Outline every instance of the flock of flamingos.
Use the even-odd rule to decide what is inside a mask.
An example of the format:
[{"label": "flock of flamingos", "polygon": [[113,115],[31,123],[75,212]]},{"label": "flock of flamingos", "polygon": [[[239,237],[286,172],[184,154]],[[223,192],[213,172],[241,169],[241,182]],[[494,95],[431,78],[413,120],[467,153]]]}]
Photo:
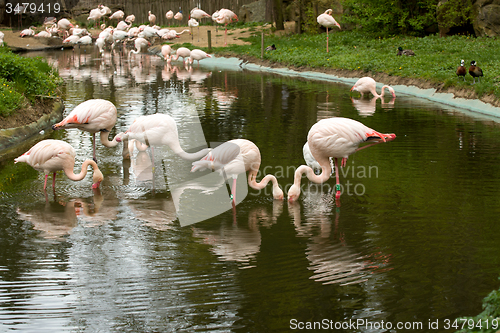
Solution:
[{"label": "flock of flamingos", "polygon": [[[184,151],[179,141],[176,122],[171,116],[164,114],[156,114],[138,117],[126,131],[118,134],[110,141],[109,133],[117,122],[117,109],[113,103],[102,99],[90,99],[78,105],[60,122],[52,126],[53,130],[74,128],[91,133],[93,144],[93,159],[89,159],[84,162],[79,173],[75,175],[74,170],[76,152],[66,141],[48,139],[40,141],[25,153],[15,159],[15,163],[24,162],[45,174],[44,189],[45,191],[49,174],[53,174],[52,188],[55,188],[56,172],[62,170],[69,179],[76,181],[81,180],[86,176],[89,164],[93,169],[93,188],[99,187],[104,177],[98,166],[96,156],[96,133],[100,133],[100,140],[103,145],[110,148],[123,144],[123,158],[130,158],[135,148],[141,151],[149,151],[154,166],[154,146],[167,146],[181,158],[192,162],[192,172],[207,169],[220,172],[228,179],[232,178],[232,199],[234,205],[236,198],[236,180],[238,175],[248,172],[248,185],[255,189],[263,189],[271,181],[273,198],[281,201],[285,196],[275,176],[268,173],[260,182],[256,179],[261,162],[260,149],[252,142],[245,139],[232,140],[222,144],[213,149],[206,148],[194,153]],[[347,158],[357,151],[378,143],[391,141],[396,138],[396,134],[383,134],[353,119],[338,117],[320,120],[312,126],[307,135],[307,141],[303,148],[304,158],[307,164],[299,166],[295,171],[293,184],[287,194],[289,201],[297,201],[301,192],[301,179],[304,174],[311,182],[322,183],[328,181],[334,171],[336,176],[336,200],[340,199],[341,191],[339,176],[339,158],[342,167],[346,165]],[[376,98],[383,98],[385,89],[389,90],[394,100],[396,96],[393,88],[385,85],[379,95],[376,90],[376,81],[369,77],[365,77],[358,80],[350,90],[362,94],[371,94]],[[149,44],[148,38],[160,37],[154,27],[140,26],[135,41],[143,39]],[[134,19],[132,15],[119,22],[117,28],[110,28],[108,37],[101,36],[96,40],[112,37],[112,47],[122,39],[116,38],[119,26],[123,21],[129,28]],[[331,9],[318,16],[318,23],[327,27],[340,26],[331,16]],[[201,54],[200,58],[193,57],[193,51],[189,54],[179,54],[179,48],[175,57],[168,52],[163,55],[166,61],[176,60],[180,57],[198,61],[209,55]],[[237,18],[233,12],[224,9],[218,11],[217,22],[226,24]],[[72,36],[84,29],[75,28],[65,18],[56,23],[57,30],[72,31]],[[98,20],[104,15],[104,5],[90,12],[89,19]],[[191,13],[190,18],[212,17],[196,7]],[[112,14],[109,18],[121,20],[125,15],[121,10]],[[148,27],[156,31],[156,35],[147,38]],[[155,25],[155,16],[149,12],[150,24]],[[174,13],[167,12],[167,18]],[[109,28],[104,28],[102,34]],[[365,142],[370,143],[360,147]]]}]

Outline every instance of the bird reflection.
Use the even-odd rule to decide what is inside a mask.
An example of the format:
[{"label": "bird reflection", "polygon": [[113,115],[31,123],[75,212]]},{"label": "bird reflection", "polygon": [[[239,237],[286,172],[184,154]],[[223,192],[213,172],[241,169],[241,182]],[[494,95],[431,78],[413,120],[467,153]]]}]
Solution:
[{"label": "bird reflection", "polygon": [[332,194],[319,190],[317,185],[313,185],[305,193],[302,210],[299,202],[288,203],[289,214],[292,216],[297,234],[301,237],[307,237],[309,241],[306,251],[306,256],[310,263],[308,269],[314,272],[310,278],[323,284],[336,284],[345,285],[365,282],[369,278],[370,274],[383,272],[387,267],[390,257],[380,252],[364,255],[356,251],[349,246],[341,229],[340,208],[336,207]]},{"label": "bird reflection", "polygon": [[127,205],[131,210],[136,218],[144,222],[142,225],[147,226],[156,230],[164,231],[173,229],[173,224],[177,219],[177,213],[171,196],[160,194],[149,198],[127,201]]},{"label": "bird reflection", "polygon": [[41,237],[49,239],[62,239],[71,233],[72,229],[78,225],[78,221],[81,219],[91,223],[85,226],[100,224],[115,219],[117,215],[117,204],[111,200],[107,204],[103,206],[104,198],[99,189],[93,189],[94,195],[89,198],[70,198],[72,199],[59,198],[54,194],[54,201],[49,201],[46,195],[46,202],[42,204],[37,204],[31,207],[18,207],[17,211],[19,218],[32,223],[35,230],[41,231]]},{"label": "bird reflection", "polygon": [[239,263],[241,268],[248,268],[255,267],[255,263],[256,255],[260,252],[261,238],[260,227],[263,226],[268,228],[275,224],[278,217],[282,214],[283,208],[283,202],[274,200],[271,213],[267,207],[263,206],[253,208],[249,213],[247,223],[243,225],[243,223],[223,224],[216,230],[205,230],[200,227],[192,227],[193,235],[201,243],[206,244],[211,246],[210,251],[217,256],[219,260]]},{"label": "bird reflection", "polygon": [[370,99],[363,98],[355,99],[351,97],[352,102],[354,107],[358,110],[359,115],[364,117],[371,116],[375,113],[376,109],[376,101],[380,98],[382,108],[387,109],[394,108],[395,100],[394,96],[389,102],[385,102],[384,98],[374,97]]}]

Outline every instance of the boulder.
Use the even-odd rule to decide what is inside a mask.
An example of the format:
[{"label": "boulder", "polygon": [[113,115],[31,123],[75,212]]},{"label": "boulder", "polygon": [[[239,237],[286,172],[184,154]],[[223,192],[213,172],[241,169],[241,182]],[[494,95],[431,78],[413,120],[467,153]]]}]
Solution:
[{"label": "boulder", "polygon": [[500,0],[478,0],[473,4],[474,20],[473,24],[474,26],[474,30],[477,36],[500,36]]}]

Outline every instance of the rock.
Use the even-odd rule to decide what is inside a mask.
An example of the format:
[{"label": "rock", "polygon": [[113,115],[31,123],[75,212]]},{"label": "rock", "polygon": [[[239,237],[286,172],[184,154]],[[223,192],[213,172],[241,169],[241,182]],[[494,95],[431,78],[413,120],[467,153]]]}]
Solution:
[{"label": "rock", "polygon": [[241,6],[239,13],[239,18],[240,22],[264,22],[266,13],[266,0],[260,0]]},{"label": "rock", "polygon": [[500,0],[477,0],[473,5],[473,10],[475,18],[473,23],[475,32],[477,36],[500,36]]}]

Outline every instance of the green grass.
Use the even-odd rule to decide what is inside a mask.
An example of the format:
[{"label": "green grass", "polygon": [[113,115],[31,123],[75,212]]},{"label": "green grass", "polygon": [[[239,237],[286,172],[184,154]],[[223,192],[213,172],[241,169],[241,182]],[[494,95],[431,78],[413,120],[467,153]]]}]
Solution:
[{"label": "green grass", "polygon": [[[287,66],[306,66],[320,70],[324,68],[333,69],[360,70],[369,75],[375,73],[384,73],[395,76],[420,79],[447,86],[474,90],[479,97],[492,94],[500,99],[500,41],[494,38],[463,36],[453,36],[442,38],[435,35],[420,38],[416,37],[396,36],[385,38],[355,31],[335,31],[329,34],[329,53],[326,52],[326,33],[320,34],[297,34],[280,37],[272,34],[265,37],[265,46],[275,44],[278,50],[265,52],[264,59]],[[228,51],[236,55],[250,56],[260,60],[261,52],[261,38],[258,34],[245,40],[251,42],[251,45],[233,45],[227,48],[217,48],[212,50],[217,54],[227,54]],[[467,69],[472,60],[476,61],[479,67],[483,70],[484,76],[479,84],[471,85],[473,77],[466,75],[466,82],[458,79],[455,73],[461,59],[465,60]],[[405,49],[411,49],[416,53],[416,57],[396,56],[399,45]]]},{"label": "green grass", "polygon": [[25,58],[11,52],[6,46],[0,49],[0,116],[8,116],[23,106],[23,103],[36,103],[39,99],[48,97],[51,98],[58,96],[58,89],[62,81],[55,70],[42,58]]}]

